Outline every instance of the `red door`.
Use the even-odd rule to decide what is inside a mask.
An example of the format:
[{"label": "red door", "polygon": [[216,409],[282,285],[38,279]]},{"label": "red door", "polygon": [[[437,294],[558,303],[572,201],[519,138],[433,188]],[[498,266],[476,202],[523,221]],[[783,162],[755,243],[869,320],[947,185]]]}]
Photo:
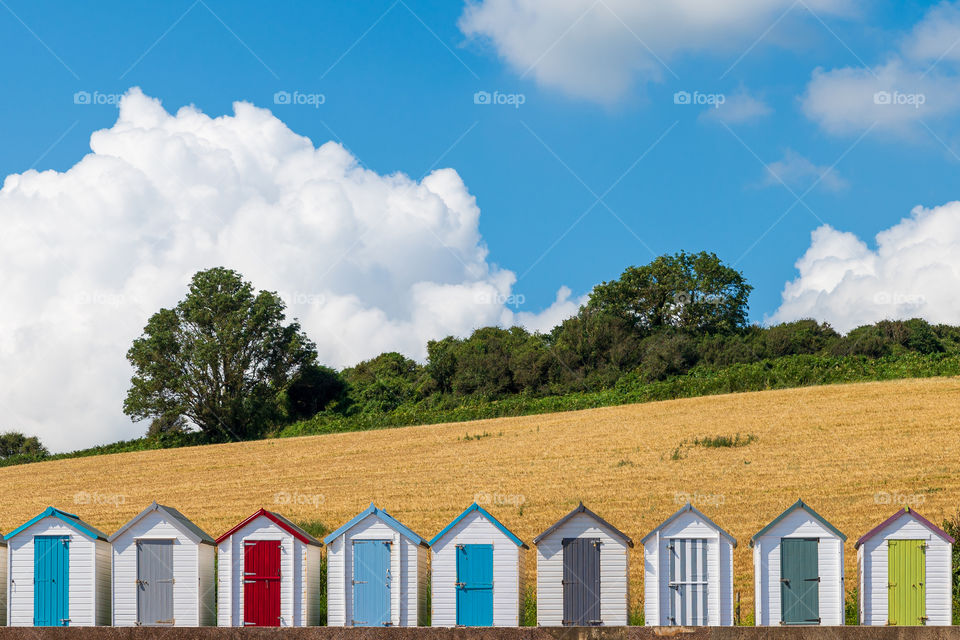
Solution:
[{"label": "red door", "polygon": [[280,626],[280,540],[257,540],[255,541],[244,541],[244,626]]}]

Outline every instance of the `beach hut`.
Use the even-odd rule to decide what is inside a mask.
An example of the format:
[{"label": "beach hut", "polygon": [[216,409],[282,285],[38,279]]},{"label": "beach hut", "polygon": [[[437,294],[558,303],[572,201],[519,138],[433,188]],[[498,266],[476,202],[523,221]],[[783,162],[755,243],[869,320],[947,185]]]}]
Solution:
[{"label": "beach hut", "polygon": [[450,523],[429,542],[432,554],[432,626],[458,626],[519,626],[522,591],[522,550],[529,547],[475,502]]},{"label": "beach hut", "polygon": [[644,602],[645,624],[652,626],[729,626],[733,624],[734,609],[733,594],[733,550],[738,543],[734,538],[688,502],[641,540],[644,550]]},{"label": "beach hut", "polygon": [[427,583],[428,546],[425,540],[384,511],[373,504],[322,540],[327,547],[328,613],[328,626],[415,626],[426,621],[428,603],[426,599]]},{"label": "beach hut", "polygon": [[8,625],[13,626],[86,626],[109,625],[111,621],[110,547],[105,534],[71,514],[52,507],[48,508],[5,536],[8,547],[8,565],[9,583],[7,603]]},{"label": "beach hut", "polygon": [[321,542],[279,514],[260,509],[218,538],[218,625],[226,627],[277,626],[310,626],[318,624],[321,586]]},{"label": "beach hut", "polygon": [[860,623],[864,625],[950,625],[952,621],[952,552],[953,538],[910,508],[906,506],[860,538],[855,545],[858,555]]},{"label": "beach hut", "polygon": [[7,622],[7,588],[8,584],[7,577],[8,558],[7,551],[7,543],[0,534],[0,626],[6,626]]},{"label": "beach hut", "polygon": [[629,574],[629,549],[635,545],[629,537],[581,504],[540,534],[534,541],[537,552],[537,623],[541,626],[622,626],[628,624]]},{"label": "beach hut", "polygon": [[154,502],[109,537],[112,548],[112,626],[210,626],[216,624],[214,574],[215,540],[175,509]]},{"label": "beach hut", "polygon": [[750,544],[754,551],[755,621],[758,626],[779,625],[844,625],[844,543],[847,537],[802,501],[800,499],[752,537]]}]

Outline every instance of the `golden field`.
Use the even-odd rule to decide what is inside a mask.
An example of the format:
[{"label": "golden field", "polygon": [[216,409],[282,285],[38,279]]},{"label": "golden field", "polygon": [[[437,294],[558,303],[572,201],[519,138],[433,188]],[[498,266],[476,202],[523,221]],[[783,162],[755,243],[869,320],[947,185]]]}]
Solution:
[{"label": "golden field", "polygon": [[[960,494],[960,378],[940,378],[806,388],[706,397],[546,415],[124,454],[49,462],[0,469],[0,490],[8,497],[0,510],[0,527],[6,533],[50,504],[72,512],[110,534],[154,499],[176,507],[215,537],[261,506],[281,512],[295,520],[319,520],[335,528],[373,501],[428,539],[479,496],[494,515],[527,542],[581,501],[632,537],[637,544],[632,557],[632,605],[640,604],[643,560],[638,540],[679,507],[685,494],[697,498],[697,506],[740,541],[735,553],[735,589],[741,593],[744,616],[752,610],[752,561],[748,538],[800,496],[847,535],[846,557],[847,585],[855,585],[855,539],[899,508],[897,504],[877,504],[877,496],[913,497],[916,509],[937,524],[956,511]],[[738,433],[755,435],[758,440],[739,448],[682,447],[679,461],[671,455],[683,440]],[[536,567],[531,550],[526,569],[532,574]]]}]

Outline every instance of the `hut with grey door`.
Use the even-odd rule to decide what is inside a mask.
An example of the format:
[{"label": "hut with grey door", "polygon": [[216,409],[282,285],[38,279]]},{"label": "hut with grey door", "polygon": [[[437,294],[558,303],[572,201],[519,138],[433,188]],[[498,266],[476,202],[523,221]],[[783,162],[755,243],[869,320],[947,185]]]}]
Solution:
[{"label": "hut with grey door", "polygon": [[429,604],[426,597],[428,576],[428,545],[421,537],[383,510],[373,504],[322,540],[327,547],[328,613],[328,626],[405,626],[414,627],[426,622]]},{"label": "hut with grey door", "polygon": [[734,538],[699,510],[687,503],[644,537],[641,542],[644,548],[644,605],[645,623],[650,626],[729,626],[733,624],[733,550],[738,543]]},{"label": "hut with grey door", "polygon": [[798,500],[751,538],[754,554],[755,608],[755,621],[758,626],[781,625],[844,625],[844,545],[846,536],[802,501]]},{"label": "hut with grey door", "polygon": [[628,623],[629,579],[629,549],[635,545],[629,537],[581,504],[547,529],[534,540],[537,552],[537,622],[539,626],[622,626]]},{"label": "hut with grey door", "polygon": [[114,626],[210,626],[216,624],[214,571],[215,543],[213,538],[194,524],[176,509],[154,502],[109,537],[112,548],[112,617]]},{"label": "hut with grey door", "polygon": [[952,547],[955,539],[909,507],[904,507],[856,541],[859,584],[859,601],[860,623],[864,625],[950,625],[952,621]]}]

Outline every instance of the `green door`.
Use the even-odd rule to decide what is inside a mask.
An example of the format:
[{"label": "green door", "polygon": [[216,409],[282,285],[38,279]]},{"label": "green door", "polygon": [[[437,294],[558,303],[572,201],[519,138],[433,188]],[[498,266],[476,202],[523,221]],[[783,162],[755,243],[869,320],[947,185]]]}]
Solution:
[{"label": "green door", "polygon": [[922,625],[926,624],[925,605],[925,555],[926,545],[923,540],[888,540],[888,625]]},{"label": "green door", "polygon": [[782,624],[799,625],[815,625],[820,623],[819,608],[819,590],[820,582],[818,566],[818,538],[782,538],[781,543],[781,618]]}]

